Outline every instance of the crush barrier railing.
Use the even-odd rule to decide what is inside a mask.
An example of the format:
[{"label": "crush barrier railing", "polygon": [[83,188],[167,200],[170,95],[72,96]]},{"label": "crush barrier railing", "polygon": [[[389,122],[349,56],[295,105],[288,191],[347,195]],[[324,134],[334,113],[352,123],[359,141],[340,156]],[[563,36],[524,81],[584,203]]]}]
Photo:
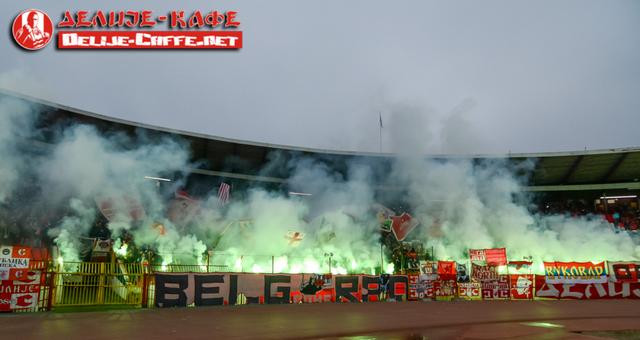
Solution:
[{"label": "crush barrier railing", "polygon": [[102,305],[125,305],[140,306],[142,302],[145,275],[143,265],[139,263],[123,263],[86,262],[66,263],[56,266],[54,274],[54,292],[51,307]]}]

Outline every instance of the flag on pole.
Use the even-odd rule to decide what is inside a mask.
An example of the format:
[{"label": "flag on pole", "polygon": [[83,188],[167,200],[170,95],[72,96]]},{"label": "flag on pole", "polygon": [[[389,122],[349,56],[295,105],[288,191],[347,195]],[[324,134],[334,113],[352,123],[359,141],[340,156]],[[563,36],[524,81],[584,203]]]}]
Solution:
[{"label": "flag on pole", "polygon": [[383,128],[383,124],[381,115],[381,111],[379,114],[379,120],[380,128]]},{"label": "flag on pole", "polygon": [[218,192],[218,198],[219,202],[223,205],[227,204],[229,199],[230,193],[230,185],[226,183],[222,182],[220,185]]}]

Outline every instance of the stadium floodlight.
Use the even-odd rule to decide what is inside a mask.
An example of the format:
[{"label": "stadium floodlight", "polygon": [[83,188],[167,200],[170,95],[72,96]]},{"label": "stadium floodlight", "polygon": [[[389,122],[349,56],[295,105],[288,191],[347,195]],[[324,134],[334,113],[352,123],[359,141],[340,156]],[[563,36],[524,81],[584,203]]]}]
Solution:
[{"label": "stadium floodlight", "polygon": [[619,199],[632,198],[636,198],[639,196],[635,195],[622,195],[618,196],[601,196],[600,199]]},{"label": "stadium floodlight", "polygon": [[312,196],[312,194],[310,193],[294,192],[289,192],[289,195],[306,196]]},{"label": "stadium floodlight", "polygon": [[144,176],[144,179],[146,179],[160,181],[171,182],[171,179],[156,177],[148,176]]}]

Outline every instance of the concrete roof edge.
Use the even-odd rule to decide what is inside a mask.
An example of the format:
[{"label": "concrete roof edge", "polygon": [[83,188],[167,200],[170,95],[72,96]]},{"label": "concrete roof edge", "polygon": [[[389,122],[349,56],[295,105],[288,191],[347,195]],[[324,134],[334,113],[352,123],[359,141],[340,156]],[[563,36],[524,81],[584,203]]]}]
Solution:
[{"label": "concrete roof edge", "polygon": [[[350,151],[310,148],[305,147],[258,142],[222,137],[147,124],[95,113],[53,102],[3,88],[0,88],[0,93],[11,96],[64,110],[78,114],[116,123],[123,124],[146,129],[204,139],[253,146],[277,149],[288,151],[306,152],[331,155],[352,156],[385,157],[399,157],[403,154]],[[487,158],[487,159],[522,158],[532,158],[553,157],[610,154],[632,152],[640,152],[640,146],[638,147],[631,147],[591,150],[548,152],[522,153],[490,154],[426,154],[421,156],[429,158],[464,159]]]}]

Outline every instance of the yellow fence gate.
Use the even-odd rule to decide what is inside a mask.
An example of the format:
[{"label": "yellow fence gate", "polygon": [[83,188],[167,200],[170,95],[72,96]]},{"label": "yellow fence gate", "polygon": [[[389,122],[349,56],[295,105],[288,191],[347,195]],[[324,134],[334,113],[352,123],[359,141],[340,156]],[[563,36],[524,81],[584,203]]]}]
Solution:
[{"label": "yellow fence gate", "polygon": [[68,263],[56,265],[54,277],[52,307],[103,305],[142,305],[145,275],[143,264],[138,263],[100,262],[86,262]]}]

